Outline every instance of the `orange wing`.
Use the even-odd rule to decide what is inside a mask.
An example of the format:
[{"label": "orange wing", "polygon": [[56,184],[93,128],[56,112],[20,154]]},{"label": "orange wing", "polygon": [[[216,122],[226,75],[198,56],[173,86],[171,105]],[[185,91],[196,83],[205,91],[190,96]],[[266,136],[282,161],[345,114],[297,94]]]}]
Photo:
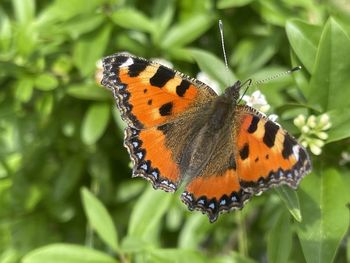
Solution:
[{"label": "orange wing", "polygon": [[278,125],[265,117],[254,109],[247,106],[237,106],[233,124],[231,140],[225,141],[229,147],[227,150],[229,158],[221,158],[222,167],[217,167],[216,171],[204,174],[194,178],[190,181],[181,197],[183,202],[188,206],[190,210],[197,209],[207,214],[211,222],[215,221],[221,212],[227,212],[234,209],[241,209],[244,205],[254,194],[258,194],[274,186],[285,184],[295,189],[304,175],[306,175],[311,169],[311,163],[307,152],[296,140]]},{"label": "orange wing", "polygon": [[[166,191],[175,191],[180,180],[180,169],[177,164],[173,144],[169,144],[167,139],[168,131],[164,127],[168,124],[183,118],[187,118],[205,103],[217,96],[211,88],[200,82],[162,65],[123,53],[118,53],[103,59],[104,70],[102,84],[112,90],[123,119],[128,125],[125,131],[125,145],[128,150],[134,165],[133,172],[134,177],[142,177],[152,182],[153,187],[162,189]],[[187,137],[183,136],[177,140],[179,144]],[[177,129],[182,127],[173,127]]]},{"label": "orange wing", "polygon": [[247,192],[241,187],[235,167],[228,167],[226,171],[222,173],[214,174],[207,176],[202,176],[194,178],[187,186],[185,191],[181,194],[181,200],[187,205],[190,210],[199,210],[208,215],[210,222],[216,221],[220,213],[230,211],[236,209],[240,209],[244,206],[245,202],[249,200],[251,196],[251,193]]},{"label": "orange wing", "polygon": [[102,84],[112,90],[117,101],[118,107],[122,114],[122,118],[126,121],[129,126],[139,129],[149,128],[161,125],[170,122],[188,110],[206,102],[217,96],[213,90],[203,83],[157,63],[123,53],[117,53],[117,54],[104,58],[103,63],[104,70]]},{"label": "orange wing", "polygon": [[263,192],[273,186],[278,186],[284,184],[296,189],[302,177],[311,171],[311,162],[307,152],[296,140],[277,124],[266,118],[254,109],[247,106],[239,106],[237,109],[237,116],[239,124],[239,128],[236,138],[236,143],[237,147],[236,152],[237,171],[239,178],[241,187],[246,191],[256,194]]}]

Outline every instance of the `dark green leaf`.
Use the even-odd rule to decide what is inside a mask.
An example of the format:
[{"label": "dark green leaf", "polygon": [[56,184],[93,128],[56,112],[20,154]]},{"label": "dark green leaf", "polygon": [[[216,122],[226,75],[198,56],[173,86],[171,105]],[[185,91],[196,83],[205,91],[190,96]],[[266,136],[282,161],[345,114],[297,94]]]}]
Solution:
[{"label": "dark green leaf", "polygon": [[118,235],[116,230],[112,219],[104,205],[86,188],[82,188],[81,193],[84,209],[89,222],[91,226],[96,232],[102,240],[112,248],[115,252],[118,251]]},{"label": "dark green leaf", "polygon": [[329,136],[327,140],[327,142],[332,142],[344,139],[350,137],[350,116],[349,114],[350,108],[345,108],[343,109],[339,109],[331,111],[327,113],[330,117],[330,121],[332,125],[329,131],[325,131],[327,132]]},{"label": "dark green leaf", "polygon": [[309,24],[302,21],[293,19],[287,22],[286,27],[286,33],[292,48],[298,58],[310,73],[312,74],[316,58],[317,48],[319,40],[321,35],[322,29],[321,27]]},{"label": "dark green leaf", "polygon": [[282,213],[273,227],[269,233],[268,237],[267,252],[269,261],[267,262],[273,263],[288,262],[288,261],[292,246],[292,238],[291,223],[289,219],[289,215],[286,213]]},{"label": "dark green leaf", "polygon": [[333,262],[336,252],[348,228],[349,220],[349,212],[346,206],[350,198],[348,188],[337,170],[333,169],[327,169],[322,171],[313,173],[305,177],[301,185],[301,191],[299,191],[299,195],[303,220],[302,224],[298,225],[297,232],[307,263],[327,263]]},{"label": "dark green leaf", "polygon": [[309,101],[311,104],[320,106],[323,111],[342,108],[350,106],[350,89],[341,87],[350,87],[350,61],[350,40],[345,32],[335,20],[331,18],[328,21],[323,31],[318,49],[314,70],[310,84],[310,90],[308,96]]},{"label": "dark green leaf", "polygon": [[300,212],[300,206],[298,196],[295,190],[294,190],[289,187],[285,186],[280,186],[282,187],[275,188],[275,189],[285,204],[290,213],[294,218],[296,221],[301,222],[302,220],[302,216]]}]

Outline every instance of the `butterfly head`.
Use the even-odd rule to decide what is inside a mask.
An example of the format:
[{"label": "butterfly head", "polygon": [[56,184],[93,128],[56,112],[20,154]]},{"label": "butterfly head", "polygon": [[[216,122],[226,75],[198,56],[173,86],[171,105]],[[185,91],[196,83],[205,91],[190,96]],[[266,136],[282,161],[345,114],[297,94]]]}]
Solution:
[{"label": "butterfly head", "polygon": [[224,93],[224,96],[229,99],[235,103],[236,103],[239,98],[239,93],[242,86],[241,81],[238,80],[231,86],[226,89]]}]

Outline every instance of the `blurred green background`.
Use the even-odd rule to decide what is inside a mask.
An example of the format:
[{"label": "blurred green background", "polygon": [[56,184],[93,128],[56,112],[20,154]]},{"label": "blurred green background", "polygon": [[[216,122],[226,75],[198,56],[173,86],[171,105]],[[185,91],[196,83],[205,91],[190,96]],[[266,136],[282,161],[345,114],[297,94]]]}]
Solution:
[{"label": "blurred green background", "polygon": [[[0,262],[192,262],[230,263],[236,262],[350,262],[349,219],[350,187],[350,5],[349,0],[218,0],[154,0],[150,1],[124,0],[58,0],[54,1],[14,0],[1,0],[0,8]],[[269,81],[259,87],[271,105],[271,111],[279,116],[278,121],[294,135],[304,140],[313,153],[313,173],[304,178],[297,192],[284,188],[269,191],[249,202],[243,210],[222,215],[216,223],[209,224],[207,217],[197,212],[189,212],[179,199],[179,193],[173,195],[154,190],[143,179],[131,179],[130,159],[123,145],[123,125],[110,92],[99,85],[101,74],[99,61],[104,56],[124,51],[147,58],[161,58],[171,62],[175,68],[193,77],[202,71],[224,88],[228,79],[264,79],[287,70],[296,65],[303,65],[303,70],[294,74]],[[230,73],[226,71],[223,62],[218,23],[219,18],[223,20]],[[323,113],[329,115],[328,130],[317,127]],[[307,121],[295,126],[292,121],[300,114]],[[316,122],[309,119],[316,115]],[[247,91],[252,93],[257,87]]]}]

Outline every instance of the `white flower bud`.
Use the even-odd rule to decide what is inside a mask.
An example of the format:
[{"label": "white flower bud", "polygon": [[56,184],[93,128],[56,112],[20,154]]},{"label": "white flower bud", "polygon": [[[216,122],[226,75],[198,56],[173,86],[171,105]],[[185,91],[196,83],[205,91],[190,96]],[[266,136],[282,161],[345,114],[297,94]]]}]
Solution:
[{"label": "white flower bud", "polygon": [[322,130],[328,130],[332,125],[329,121],[327,124],[323,125],[322,126]]},{"label": "white flower bud", "polygon": [[316,132],[318,133],[314,133],[321,139],[324,140],[328,139],[328,134],[325,132]]},{"label": "white flower bud", "polygon": [[312,142],[309,144],[313,144],[319,147],[323,147],[325,143],[323,143],[325,142],[319,139],[312,139]]},{"label": "white flower bud", "polygon": [[310,130],[309,126],[305,125],[301,127],[302,134],[303,133],[305,134],[308,133]]},{"label": "white flower bud", "polygon": [[308,146],[308,142],[306,140],[302,140],[304,141],[301,141],[301,145],[306,148]]},{"label": "white flower bud", "polygon": [[330,119],[328,114],[322,114],[320,117],[320,121],[319,121],[322,126],[324,126],[330,122]]},{"label": "white flower bud", "polygon": [[294,125],[300,128],[304,125],[305,125],[305,119],[304,115],[301,114],[297,116],[293,121]]},{"label": "white flower bud", "polygon": [[266,104],[264,105],[260,105],[262,106],[258,107],[259,110],[263,112],[267,112],[270,108],[270,105]]},{"label": "white flower bud", "polygon": [[307,125],[311,128],[315,128],[317,124],[316,119],[317,118],[313,115],[310,115],[307,121]]},{"label": "white flower bud", "polygon": [[316,145],[315,144],[311,144],[310,147],[311,152],[315,155],[320,155],[322,151],[322,149]]}]

